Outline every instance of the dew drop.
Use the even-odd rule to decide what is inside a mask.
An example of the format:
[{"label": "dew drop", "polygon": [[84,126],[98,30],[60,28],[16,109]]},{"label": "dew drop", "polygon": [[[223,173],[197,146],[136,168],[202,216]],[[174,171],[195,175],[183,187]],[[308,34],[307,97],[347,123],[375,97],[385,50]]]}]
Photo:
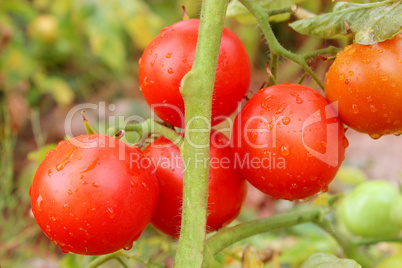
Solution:
[{"label": "dew drop", "polygon": [[49,225],[46,225],[46,230],[49,234],[51,231],[51,229]]},{"label": "dew drop", "polygon": [[347,79],[345,79],[345,84],[349,84],[349,80]]},{"label": "dew drop", "polygon": [[[306,197],[308,198],[300,199],[298,200],[299,202],[304,203],[309,201],[310,197]],[[306,190],[304,189],[308,187],[304,187],[303,190],[306,191]]]},{"label": "dew drop", "polygon": [[288,156],[290,152],[289,145],[287,144],[283,144],[281,147],[281,155],[284,156]]},{"label": "dew drop", "polygon": [[48,171],[48,177],[51,178],[52,174],[52,170],[50,168]]},{"label": "dew drop", "polygon": [[142,182],[142,186],[144,187],[146,191],[149,191],[149,188],[145,182]]},{"label": "dew drop", "polygon": [[401,136],[402,135],[402,131],[397,131],[397,132],[393,134],[396,136]]},{"label": "dew drop", "polygon": [[171,58],[172,53],[167,53],[166,56],[166,58]]},{"label": "dew drop", "polygon": [[377,108],[373,105],[372,104],[368,107],[370,107],[370,111],[372,112],[376,112],[377,110]]},{"label": "dew drop", "polygon": [[53,199],[52,204],[56,205],[58,203],[54,200]]},{"label": "dew drop", "polygon": [[299,97],[297,98],[296,99],[296,103],[298,104],[302,104],[303,103],[303,99]]},{"label": "dew drop", "polygon": [[172,68],[169,68],[168,71],[169,74],[173,74],[174,72]]},{"label": "dew drop", "polygon": [[68,192],[69,195],[73,195],[71,194],[73,193],[71,189],[69,189]]},{"label": "dew drop", "polygon": [[345,149],[349,147],[349,141],[348,140],[344,135],[343,140],[343,144]]},{"label": "dew drop", "polygon": [[269,96],[267,97],[263,100],[261,102],[261,107],[268,110],[269,111],[271,106],[270,104],[272,100],[272,98],[273,97]]},{"label": "dew drop", "polygon": [[398,125],[402,122],[400,120],[396,120],[392,123],[395,125]]},{"label": "dew drop", "polygon": [[376,140],[377,139],[381,138],[383,136],[380,134],[369,134],[369,135],[371,138]]},{"label": "dew drop", "polygon": [[146,80],[148,79],[146,75],[143,80],[143,85],[145,86],[149,85],[148,81]]},{"label": "dew drop", "polygon": [[258,134],[254,129],[251,133],[250,131],[248,135],[250,140],[250,141],[254,143],[256,141]]},{"label": "dew drop", "polygon": [[69,208],[68,204],[64,204],[63,206],[64,210],[68,210]]},{"label": "dew drop", "polygon": [[98,188],[99,188],[99,184],[95,182],[93,182],[92,185],[93,187]]},{"label": "dew drop", "polygon": [[123,247],[124,250],[129,250],[133,247],[133,243],[131,243],[131,244]]},{"label": "dew drop", "polygon": [[59,171],[63,170],[64,168],[70,161],[69,159],[66,159],[64,160],[58,164],[56,166],[56,170]]},{"label": "dew drop", "polygon": [[77,156],[78,161],[79,160],[83,159],[82,158],[81,154],[80,156]]},{"label": "dew drop", "polygon": [[349,49],[347,53],[349,55],[353,55],[355,53],[356,49],[354,48],[350,49]]},{"label": "dew drop", "polygon": [[372,102],[373,100],[372,96],[367,96],[367,102]]},{"label": "dew drop", "polygon": [[290,118],[288,117],[284,117],[282,120],[282,121],[284,125],[288,125],[290,122]]},{"label": "dew drop", "polygon": [[150,54],[151,56],[152,52],[152,50],[151,48],[148,52],[148,54]]},{"label": "dew drop", "polygon": [[287,104],[285,103],[281,103],[275,112],[275,114],[279,114],[283,112],[287,106]]},{"label": "dew drop", "polygon": [[392,87],[396,87],[396,83],[391,83],[390,86]]},{"label": "dew drop", "polygon": [[320,191],[322,193],[326,193],[328,190],[328,186],[323,186]]},{"label": "dew drop", "polygon": [[36,201],[36,206],[38,210],[39,211],[43,211],[43,206],[42,208],[43,200],[43,199],[41,195],[39,193],[39,195]]},{"label": "dew drop", "polygon": [[106,209],[107,215],[110,219],[116,218],[115,217],[116,215],[113,209],[112,208],[108,208]]},{"label": "dew drop", "polygon": [[378,52],[378,53],[382,53],[383,51],[383,49],[379,49]]},{"label": "dew drop", "polygon": [[354,114],[358,114],[359,112],[358,108],[356,104],[353,104],[352,107],[352,113]]},{"label": "dew drop", "polygon": [[389,79],[389,77],[385,75],[383,75],[382,77],[381,75],[381,80],[384,81],[388,81]]},{"label": "dew drop", "polygon": [[292,183],[290,188],[293,189],[297,189],[298,187],[297,183]]},{"label": "dew drop", "polygon": [[345,77],[344,74],[340,74],[339,76],[339,80],[344,81]]},{"label": "dew drop", "polygon": [[368,64],[372,61],[369,59],[363,59],[362,62],[366,64]]},{"label": "dew drop", "polygon": [[55,217],[51,217],[52,222],[53,221],[56,221],[56,218]]},{"label": "dew drop", "polygon": [[354,74],[354,72],[353,71],[349,71],[348,74],[351,78]]},{"label": "dew drop", "polygon": [[307,154],[308,159],[309,158],[313,157],[313,153],[312,155],[309,151]]}]

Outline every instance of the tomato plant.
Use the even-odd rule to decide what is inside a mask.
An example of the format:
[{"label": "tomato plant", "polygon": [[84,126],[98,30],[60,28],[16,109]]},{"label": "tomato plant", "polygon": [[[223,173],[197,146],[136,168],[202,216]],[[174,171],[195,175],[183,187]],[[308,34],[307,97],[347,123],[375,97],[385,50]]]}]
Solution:
[{"label": "tomato plant", "polygon": [[[214,130],[211,134],[209,183],[207,231],[212,232],[228,224],[236,218],[240,212],[241,207],[246,195],[247,187],[246,182],[238,170],[235,169],[230,147],[228,139],[224,135]],[[159,198],[154,217],[151,222],[154,227],[163,232],[177,239],[180,232],[183,189],[183,164],[180,154],[180,149],[170,141],[162,137],[154,141],[144,150],[144,154],[151,159],[154,165],[156,176],[159,181]]]},{"label": "tomato plant", "polygon": [[139,161],[144,157],[142,152],[138,148],[130,147],[117,139],[99,134],[84,135],[59,143],[56,148],[50,151],[36,172],[30,191],[32,210],[38,224],[44,233],[65,252],[70,252],[88,255],[96,255],[110,253],[122,248],[130,248],[135,240],[137,240],[151,219],[157,202],[158,192],[158,185],[157,180],[150,169],[143,168],[130,160],[135,159]]},{"label": "tomato plant", "polygon": [[[184,103],[179,91],[181,80],[186,73],[192,68],[198,35],[199,19],[191,19],[179,22],[162,30],[160,34],[148,45],[139,61],[139,75],[140,87],[145,99],[157,115],[162,119],[170,124],[180,127],[184,127]],[[250,81],[250,65],[247,53],[239,38],[229,29],[224,27],[216,72],[215,87],[213,95],[212,122],[212,126],[222,121],[233,112],[247,93]]]},{"label": "tomato plant", "polygon": [[347,194],[340,204],[338,209],[339,209],[340,218],[351,232],[356,235],[364,237],[378,237],[382,238],[387,237],[394,237],[400,232],[400,227],[395,223],[391,221],[390,211],[393,204],[400,196],[400,194],[396,187],[385,181],[369,181],[358,186],[351,192]]},{"label": "tomato plant", "polygon": [[326,76],[325,89],[326,96],[330,102],[338,102],[339,112],[339,116],[344,123],[357,131],[369,134],[374,138],[379,138],[383,135],[388,134],[402,134],[402,79],[400,74],[402,69],[402,34],[398,34],[393,38],[380,43],[369,45],[352,44],[348,46],[342,51],[338,53]]},{"label": "tomato plant", "polygon": [[328,184],[332,181],[344,158],[345,147],[347,147],[347,141],[344,135],[343,127],[331,105],[316,91],[305,86],[293,84],[283,84],[264,88],[254,95],[247,103],[235,119],[232,135],[232,143],[234,154],[246,165],[239,165],[243,176],[253,185],[261,191],[277,199],[284,199],[291,200],[307,198],[319,192],[327,192]]}]

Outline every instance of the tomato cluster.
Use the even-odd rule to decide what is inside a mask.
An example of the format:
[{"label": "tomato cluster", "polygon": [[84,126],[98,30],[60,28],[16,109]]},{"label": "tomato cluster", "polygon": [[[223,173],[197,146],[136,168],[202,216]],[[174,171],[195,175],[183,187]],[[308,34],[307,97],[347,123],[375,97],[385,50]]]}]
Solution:
[{"label": "tomato cluster", "polygon": [[[402,130],[402,87],[399,72],[401,64],[402,38],[401,33],[392,40],[371,46],[351,45],[338,55],[326,77],[326,98],[309,87],[288,83],[263,88],[250,99],[236,117],[230,141],[222,134],[216,131],[211,132],[207,231],[215,231],[234,220],[239,213],[247,191],[246,180],[260,190],[276,199],[294,200],[307,198],[317,193],[326,191],[343,161],[348,142],[344,134],[343,123],[375,138],[385,134],[400,134]],[[61,143],[48,154],[37,171],[30,190],[32,210],[38,224],[47,236],[65,252],[93,255],[104,254],[130,247],[149,223],[159,230],[177,239],[180,233],[184,165],[177,146],[163,137],[156,138],[142,153],[138,148],[129,146],[114,137],[93,134],[80,136]],[[198,35],[199,20],[185,20],[164,29],[146,48],[139,62],[140,87],[147,102],[159,117],[173,126],[184,128],[184,103],[179,91],[181,79],[192,67]],[[223,32],[214,86],[211,125],[215,125],[229,116],[244,98],[250,84],[250,64],[245,48],[235,34],[225,28]],[[402,220],[396,216],[391,225],[383,217],[371,218],[357,206],[342,205],[340,210],[348,227],[358,235],[366,236],[366,228],[355,227],[353,217],[367,218],[366,223],[383,227],[378,229],[378,236],[394,234]],[[344,200],[343,204],[351,203],[358,204],[364,199],[375,197],[374,203],[385,202],[387,207],[396,200],[397,194],[387,186],[377,185],[387,188],[388,194],[380,194],[374,191],[364,195],[359,195],[359,189]],[[150,161],[152,165],[141,165],[143,159]]]}]

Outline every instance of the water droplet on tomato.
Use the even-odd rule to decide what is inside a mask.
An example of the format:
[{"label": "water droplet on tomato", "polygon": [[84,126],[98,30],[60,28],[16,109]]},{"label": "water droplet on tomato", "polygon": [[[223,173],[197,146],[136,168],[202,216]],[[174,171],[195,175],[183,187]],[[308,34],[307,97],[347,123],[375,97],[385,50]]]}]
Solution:
[{"label": "water droplet on tomato", "polygon": [[344,74],[340,74],[339,76],[339,80],[344,81],[345,77]]},{"label": "water droplet on tomato", "polygon": [[345,149],[349,147],[349,141],[348,140],[344,135],[343,140],[343,144]]},{"label": "water droplet on tomato", "polygon": [[297,189],[298,187],[297,183],[292,183],[290,188],[293,189]]},{"label": "water droplet on tomato", "polygon": [[153,67],[155,63],[158,56],[158,54],[157,52],[154,56],[154,57],[150,64],[151,64],[151,67]]},{"label": "water droplet on tomato", "polygon": [[39,195],[36,201],[36,206],[38,210],[39,211],[43,211],[43,206],[42,208],[43,200],[43,199],[41,195],[39,193]]},{"label": "water droplet on tomato", "polygon": [[380,134],[369,134],[369,135],[371,138],[376,140],[377,139],[381,138],[383,136]]},{"label": "water droplet on tomato", "polygon": [[396,83],[391,83],[390,86],[392,87],[396,87]]},{"label": "water droplet on tomato", "polygon": [[172,68],[169,68],[168,71],[169,74],[173,74],[174,72]]},{"label": "water droplet on tomato", "polygon": [[347,52],[348,55],[353,55],[355,53],[356,49],[357,48],[351,48],[353,49],[349,49]]},{"label": "water droplet on tomato", "polygon": [[99,188],[99,184],[95,182],[93,182],[92,185],[93,187],[98,188]]},{"label": "water droplet on tomato", "polygon": [[289,145],[287,144],[283,144],[281,147],[281,155],[284,156],[288,156],[290,152]]},{"label": "water droplet on tomato", "polygon": [[367,102],[372,102],[373,100],[372,96],[367,96]]},{"label": "water droplet on tomato", "polygon": [[48,177],[51,178],[52,174],[52,170],[50,168],[48,171]]},{"label": "water droplet on tomato", "polygon": [[354,74],[354,72],[353,71],[349,71],[348,74],[351,78]]},{"label": "water droplet on tomato", "polygon": [[287,104],[285,103],[281,103],[275,112],[275,114],[279,114],[283,112],[287,106]]},{"label": "water droplet on tomato", "polygon": [[108,208],[106,209],[107,215],[110,219],[116,218],[115,217],[116,215],[113,209],[114,208]]},{"label": "water droplet on tomato", "polygon": [[363,59],[362,62],[366,64],[368,64],[372,61],[369,59]]},{"label": "water droplet on tomato", "polygon": [[267,130],[271,131],[273,129],[273,125],[272,122],[264,122],[264,123],[266,126]]},{"label": "water droplet on tomato", "polygon": [[82,159],[82,156],[77,156],[77,159],[80,160]]},{"label": "water droplet on tomato", "polygon": [[71,251],[64,247],[60,247],[62,252],[66,254],[70,253]]},{"label": "water droplet on tomato", "polygon": [[288,117],[284,117],[282,120],[282,121],[284,125],[288,125],[290,122],[290,118]]},{"label": "water droplet on tomato", "polygon": [[307,154],[308,159],[309,158],[313,157],[313,153],[312,155],[309,151]]},{"label": "water droplet on tomato", "polygon": [[46,225],[46,230],[49,234],[51,231],[51,229],[49,225]]},{"label": "water droplet on tomato", "polygon": [[382,53],[383,51],[383,49],[379,49],[378,52],[378,53]]},{"label": "water droplet on tomato", "polygon": [[57,204],[56,200],[52,200],[52,204],[56,205]]},{"label": "water droplet on tomato", "polygon": [[97,164],[98,165],[99,163],[97,162],[101,159],[98,158],[94,160],[93,160],[85,170],[79,173],[85,173],[95,168]]},{"label": "water droplet on tomato", "polygon": [[71,194],[73,193],[71,189],[69,189],[68,192],[69,195],[73,195]]},{"label": "water droplet on tomato", "polygon": [[166,56],[166,58],[171,58],[172,53],[167,53]]},{"label": "water droplet on tomato", "polygon": [[143,85],[145,86],[149,85],[148,81],[146,80],[148,79],[146,75],[143,80]]},{"label": "water droplet on tomato", "polygon": [[53,221],[56,221],[56,218],[55,217],[51,217],[52,222]]},{"label": "water droplet on tomato", "polygon": [[402,130],[401,131],[397,131],[397,132],[393,134],[396,136],[401,136],[402,134]]},{"label": "water droplet on tomato", "polygon": [[395,125],[398,125],[402,122],[400,120],[396,120],[392,123]]},{"label": "water droplet on tomato", "polygon": [[383,75],[382,77],[381,75],[381,80],[384,81],[388,81],[389,79],[389,77],[385,75]]},{"label": "water droplet on tomato", "polygon": [[148,52],[149,56],[150,55],[152,54],[152,50],[151,48]]},{"label": "water droplet on tomato", "polygon": [[377,109],[374,105],[370,104],[369,108],[370,106],[370,109],[371,112],[376,112],[377,110]]},{"label": "water droplet on tomato", "polygon": [[141,57],[138,62],[139,65],[143,64],[142,63],[142,57]]},{"label": "water droplet on tomato", "polygon": [[[306,197],[308,198],[299,199],[298,201],[302,203],[308,202],[310,198],[311,197]],[[304,188],[308,188],[306,187],[303,188],[303,190],[306,191]]]},{"label": "water droplet on tomato", "polygon": [[64,210],[68,210],[69,208],[68,204],[64,204],[63,206]]},{"label": "water droplet on tomato", "polygon": [[352,107],[352,113],[354,114],[358,114],[359,112],[358,108],[356,104],[353,104]]},{"label": "water droplet on tomato", "polygon": [[328,190],[328,186],[325,185],[324,187],[323,185],[320,191],[320,193],[326,193]]}]

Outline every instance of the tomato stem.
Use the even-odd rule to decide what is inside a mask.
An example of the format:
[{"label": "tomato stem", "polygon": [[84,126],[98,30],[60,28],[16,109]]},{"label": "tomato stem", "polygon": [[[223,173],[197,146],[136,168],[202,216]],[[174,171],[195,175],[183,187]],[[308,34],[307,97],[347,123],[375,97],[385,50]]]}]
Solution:
[{"label": "tomato stem", "polygon": [[180,148],[183,144],[184,140],[175,130],[161,124],[151,119],[147,119],[147,120],[143,122],[138,124],[128,125],[121,129],[117,126],[109,128],[108,133],[112,133],[112,135],[117,135],[115,133],[121,130],[128,132],[137,132],[141,136],[140,140],[143,140],[144,137],[148,137],[150,133],[155,133],[160,135],[170,140]]},{"label": "tomato stem", "polygon": [[[228,0],[204,0],[202,4],[198,37],[195,55],[192,69],[182,78],[180,92],[183,98],[185,106],[185,137],[183,147],[181,151],[183,162],[188,163],[187,168],[184,172],[183,185],[183,205],[180,237],[175,258],[175,267],[201,267],[203,259],[203,254],[206,229],[209,164],[209,151],[211,123],[212,100],[218,57]],[[205,165],[199,164],[200,159]]]},{"label": "tomato stem", "polygon": [[269,20],[269,16],[267,12],[257,4],[253,1],[247,0],[240,0],[241,3],[253,14],[259,25],[267,41],[272,55],[281,55],[297,63],[302,66],[305,70],[316,82],[324,90],[324,86],[320,79],[319,79],[308,65],[305,59],[302,55],[295,54],[284,48],[278,41],[270,25]]},{"label": "tomato stem", "polygon": [[83,121],[86,132],[88,135],[93,134],[95,134],[96,133],[94,129],[92,127],[88,120],[86,118],[84,114],[84,111],[82,111],[81,114]]},{"label": "tomato stem", "polygon": [[320,219],[324,213],[322,209],[316,208],[296,212],[283,214],[255,220],[251,221],[232,227],[220,229],[218,232],[207,240],[205,250],[205,259],[203,267],[207,267],[211,262],[210,258],[214,256],[229,246],[241,240],[255,235],[289,227],[306,222],[315,221]]}]

